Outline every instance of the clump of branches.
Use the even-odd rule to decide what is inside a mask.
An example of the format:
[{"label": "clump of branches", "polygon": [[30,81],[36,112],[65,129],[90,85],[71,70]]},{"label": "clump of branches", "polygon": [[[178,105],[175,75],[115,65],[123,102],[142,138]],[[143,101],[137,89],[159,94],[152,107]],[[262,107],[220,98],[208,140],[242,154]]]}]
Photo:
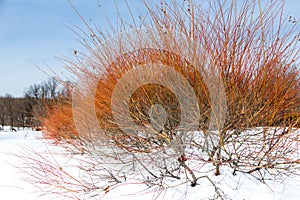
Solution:
[{"label": "clump of branches", "polygon": [[[246,0],[241,4],[211,0],[206,9],[186,1],[182,4],[175,1],[155,5],[145,4],[150,16],[149,23],[133,25],[133,30],[122,23],[120,29],[128,32],[114,36],[115,32],[107,37],[102,36],[101,28],[86,22],[87,32],[79,28],[74,30],[82,40],[82,45],[88,50],[88,54],[76,52],[76,59],[64,59],[66,66],[79,80],[73,94],[73,103],[54,111],[53,117],[48,118],[48,130],[55,128],[55,132],[45,133],[46,137],[54,139],[66,138],[78,141],[83,145],[88,159],[103,167],[104,171],[93,168],[80,168],[92,177],[104,172],[115,179],[102,188],[110,188],[119,183],[124,174],[137,175],[139,183],[166,189],[165,181],[170,178],[177,180],[179,184],[187,184],[194,188],[204,179],[211,180],[204,170],[208,166],[214,170],[214,175],[220,175],[222,166],[230,167],[233,174],[240,173],[250,174],[262,181],[268,178],[268,174],[283,175],[290,175],[297,172],[300,160],[298,155],[299,145],[297,134],[300,118],[300,78],[298,65],[299,49],[298,22],[290,21],[283,14],[283,4],[276,0],[262,8],[259,1]],[[218,186],[212,181],[217,198],[225,198]],[[63,181],[59,188],[69,189]],[[62,116],[64,120],[56,123],[57,116]]]},{"label": "clump of branches", "polygon": [[52,108],[48,108],[48,112],[46,117],[44,117],[43,122],[46,128],[43,132],[44,134],[44,138],[49,139],[51,139],[57,142],[63,140],[64,142],[69,141],[76,141],[78,134],[74,125],[73,117],[72,112],[72,105],[71,105],[69,100],[65,102],[56,103],[58,104],[50,107]]}]

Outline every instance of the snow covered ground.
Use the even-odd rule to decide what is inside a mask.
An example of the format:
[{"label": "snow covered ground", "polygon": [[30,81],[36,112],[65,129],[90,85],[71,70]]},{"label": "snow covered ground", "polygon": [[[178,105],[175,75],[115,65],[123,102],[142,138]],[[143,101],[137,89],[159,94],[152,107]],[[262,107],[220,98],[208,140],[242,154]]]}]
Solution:
[{"label": "snow covered ground", "polygon": [[[54,149],[55,147],[46,145],[38,138],[41,136],[40,132],[36,132],[29,130],[19,130],[16,132],[0,131],[0,154],[1,158],[0,163],[0,199],[9,200],[28,200],[43,199],[41,200],[53,199],[53,196],[38,196],[41,194],[35,192],[37,189],[27,182],[23,181],[24,176],[17,167],[22,167],[22,160],[16,156],[24,151],[24,147],[31,148],[38,152],[45,152],[49,149]],[[282,182],[270,181],[267,186],[244,174],[239,174],[233,177],[232,173],[224,168],[221,176],[214,177],[214,181],[218,182],[224,192],[232,199],[237,199],[246,200],[255,199],[274,200],[299,199],[300,193],[300,177],[291,177]],[[214,190],[214,189],[209,182],[203,179],[199,186],[192,188],[188,188],[188,192],[186,194],[186,186],[178,187],[169,190],[165,195],[161,195],[159,199],[177,199],[181,197],[191,200],[207,199]],[[127,184],[131,181],[129,180],[121,187],[117,187],[102,198],[105,199],[121,199],[127,200],[131,199],[138,200],[142,200],[153,199],[153,194],[146,192],[137,193],[137,192],[147,188],[145,185]],[[61,196],[54,199],[63,199]],[[99,199],[99,196],[92,199]],[[83,195],[81,198],[86,199]]]},{"label": "snow covered ground", "polygon": [[38,148],[42,150],[43,146],[39,140],[37,140],[36,136],[40,136],[40,132],[35,132],[28,130],[24,130],[15,132],[3,131],[0,132],[0,181],[0,199],[7,200],[15,200],[20,199],[27,200],[44,199],[48,199],[39,197],[37,193],[33,193],[36,189],[30,184],[21,180],[23,176],[19,171],[17,167],[21,162],[19,158],[13,154],[17,154],[23,150],[24,146],[29,146],[34,148]]}]

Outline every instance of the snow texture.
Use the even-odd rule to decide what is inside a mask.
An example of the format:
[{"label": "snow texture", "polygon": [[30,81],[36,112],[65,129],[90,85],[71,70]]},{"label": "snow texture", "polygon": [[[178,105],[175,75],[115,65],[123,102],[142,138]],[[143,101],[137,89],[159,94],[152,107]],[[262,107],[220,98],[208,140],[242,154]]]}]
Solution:
[{"label": "snow texture", "polygon": [[[37,192],[37,188],[22,179],[26,176],[20,172],[19,168],[24,166],[22,160],[16,156],[26,148],[31,148],[38,152],[45,152],[50,149],[54,151],[56,147],[45,144],[40,138],[42,133],[29,130],[19,130],[16,132],[11,132],[8,130],[2,130],[0,133],[0,153],[1,157],[0,164],[0,199],[11,200],[33,200],[37,199],[41,200],[54,199],[68,199],[68,198],[48,196],[42,196]],[[290,177],[281,182],[275,181],[270,181],[265,185],[245,174],[238,174],[233,177],[231,170],[224,167],[221,172],[222,176],[214,177],[212,171],[208,171],[207,175],[214,178],[213,179],[223,191],[230,199],[251,200],[249,199],[280,200],[294,200],[299,199],[300,193],[300,176]],[[132,199],[136,200],[159,199],[187,199],[191,200],[208,199],[214,193],[214,189],[208,180],[202,179],[196,187],[186,187],[186,185],[178,186],[165,191],[158,197],[156,197],[157,193],[152,193],[148,190],[146,185],[140,184],[136,184],[129,177],[124,183],[108,193],[101,199],[107,200],[117,199],[128,200]],[[81,196],[80,199],[88,199],[89,196],[92,199],[100,199],[96,191],[86,195]],[[169,179],[169,185],[176,185],[176,181]]]}]

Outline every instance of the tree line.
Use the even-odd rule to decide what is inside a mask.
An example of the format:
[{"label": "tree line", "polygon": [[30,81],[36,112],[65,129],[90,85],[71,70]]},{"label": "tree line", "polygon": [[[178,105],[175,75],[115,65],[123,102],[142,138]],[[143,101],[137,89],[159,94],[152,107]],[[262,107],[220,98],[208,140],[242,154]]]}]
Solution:
[{"label": "tree line", "polygon": [[55,104],[58,101],[62,99],[67,97],[70,93],[70,82],[65,82],[65,84],[62,84],[53,78],[49,78],[41,83],[36,83],[32,85],[25,89],[23,97],[15,97],[10,94],[7,94],[3,96],[0,96],[0,129],[3,129],[5,125],[11,127],[11,131],[15,129],[13,127],[23,128],[27,127],[31,127],[37,129],[41,126],[41,117],[45,116],[48,107]]}]

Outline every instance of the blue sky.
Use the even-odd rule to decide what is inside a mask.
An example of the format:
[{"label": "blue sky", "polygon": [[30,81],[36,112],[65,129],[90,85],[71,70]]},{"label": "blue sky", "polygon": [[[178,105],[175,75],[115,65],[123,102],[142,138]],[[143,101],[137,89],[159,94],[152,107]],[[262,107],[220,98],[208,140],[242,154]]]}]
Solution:
[{"label": "blue sky", "polygon": [[[25,88],[34,83],[38,83],[46,79],[48,75],[33,64],[35,64],[47,72],[51,71],[45,66],[48,65],[61,76],[67,73],[63,70],[62,65],[54,56],[68,56],[72,54],[73,50],[81,47],[76,40],[76,36],[65,26],[74,23],[78,25],[83,25],[78,16],[71,7],[67,0],[0,0],[0,96],[10,93],[15,96],[22,96]],[[113,20],[116,15],[115,4],[117,4],[121,15],[125,18],[131,18],[123,0],[73,0],[74,4],[82,15],[87,19],[91,18],[105,28],[107,26],[106,17]],[[286,0],[286,15],[291,15],[300,20],[300,1],[296,0]],[[139,0],[128,0],[129,5],[139,9],[142,13],[144,11]]]},{"label": "blue sky", "polygon": [[[77,36],[65,26],[72,26],[72,23],[82,26],[82,22],[70,5],[67,0],[0,0],[0,96],[10,93],[15,96],[22,96],[25,88],[34,83],[38,83],[48,78],[48,75],[41,70],[51,73],[46,64],[60,75],[66,73],[63,69],[61,63],[54,57],[59,56],[68,56],[72,54],[73,50],[81,47],[76,40]],[[114,1],[100,0],[73,0],[73,2],[81,14],[87,19],[91,18],[105,27],[107,26],[106,17],[113,19],[116,15]],[[122,1],[117,0],[116,3],[120,9],[120,13],[125,17],[129,17],[129,13],[126,10],[126,4]],[[39,66],[42,70],[38,69],[35,65]]]}]

